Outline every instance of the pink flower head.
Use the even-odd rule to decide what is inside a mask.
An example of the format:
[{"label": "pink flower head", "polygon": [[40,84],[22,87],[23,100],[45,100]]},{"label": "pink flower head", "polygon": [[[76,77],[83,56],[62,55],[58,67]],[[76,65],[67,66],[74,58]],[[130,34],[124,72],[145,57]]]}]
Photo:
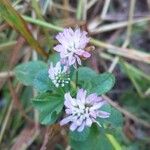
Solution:
[{"label": "pink flower head", "polygon": [[74,32],[71,28],[67,28],[62,32],[61,32],[56,35],[56,39],[61,43],[54,47],[54,49],[58,52],[60,52],[60,56],[63,61],[68,63],[66,64],[70,66],[72,65],[76,66],[77,62],[80,66],[81,64],[80,56],[81,57],[88,58],[92,55],[90,53],[84,50],[86,46],[89,41],[89,38],[87,36],[87,32],[83,31],[81,31],[78,27]]},{"label": "pink flower head", "polygon": [[56,87],[60,87],[58,86],[64,87],[66,83],[67,84],[68,84],[70,80],[70,78],[68,76],[68,70],[66,66],[62,67],[60,62],[57,62],[56,66],[54,67],[53,68],[53,63],[50,64],[50,67],[48,71],[49,77],[52,81]]},{"label": "pink flower head", "polygon": [[70,123],[70,130],[72,131],[77,130],[78,132],[82,132],[85,127],[91,127],[92,123],[94,122],[98,123],[96,120],[97,117],[104,118],[108,118],[110,114],[110,113],[100,110],[100,109],[106,102],[100,97],[98,97],[96,93],[91,94],[87,96],[86,97],[87,92],[86,90],[80,89],[79,89],[77,93],[77,94],[76,98],[72,98],[70,94],[71,93],[66,93],[65,96],[65,100],[64,104],[66,108],[65,111],[67,115],[62,121],[61,119],[60,125],[64,125]]}]

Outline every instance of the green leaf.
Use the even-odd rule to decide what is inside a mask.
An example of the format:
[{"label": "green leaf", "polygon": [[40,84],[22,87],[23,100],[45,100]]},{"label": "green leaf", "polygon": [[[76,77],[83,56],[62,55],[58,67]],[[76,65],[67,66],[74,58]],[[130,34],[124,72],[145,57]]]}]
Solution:
[{"label": "green leaf", "polygon": [[32,98],[32,103],[35,108],[41,111],[47,110],[51,108],[52,107],[53,109],[53,104],[52,106],[50,102],[54,99],[55,101],[56,98],[55,97],[53,98],[50,93],[42,93],[37,96],[38,97]]},{"label": "green leaf", "polygon": [[40,71],[39,71],[37,75],[36,75],[34,80],[33,83],[34,88],[38,90],[37,91],[41,92],[45,92],[50,91],[54,89],[54,85],[53,84],[49,77],[48,73],[48,69],[44,69]]},{"label": "green leaf", "polygon": [[43,111],[41,112],[40,112],[39,116],[39,120],[41,124],[46,125],[50,125],[54,123],[55,123],[55,122],[59,116],[60,115],[55,112]]},{"label": "green leaf", "polygon": [[121,113],[116,109],[112,107],[111,108],[111,114],[109,118],[108,119],[108,120],[114,128],[118,127],[122,127],[123,125],[123,117]]},{"label": "green leaf", "polygon": [[79,68],[78,69],[78,79],[79,81],[83,81],[87,82],[88,81],[92,79],[90,78],[94,78],[97,74],[95,71],[87,67],[81,67]]},{"label": "green leaf", "polygon": [[85,141],[87,138],[89,134],[90,130],[90,128],[85,128],[82,132],[74,131],[72,132],[71,130],[69,133],[70,138],[71,138],[76,141]]},{"label": "green leaf", "polygon": [[49,125],[55,122],[59,116],[61,111],[62,111],[64,101],[63,101],[62,97],[59,97],[55,95],[53,95],[49,93],[43,93],[37,96],[37,97],[32,99],[32,103],[35,108],[39,110],[39,115],[40,113],[39,117],[40,123],[45,125]]},{"label": "green leaf", "polygon": [[123,125],[123,119],[122,115],[119,111],[108,104],[105,105],[100,108],[100,110],[105,111],[110,113],[110,116],[107,118],[97,118],[97,120],[100,124],[104,126],[111,125],[111,127],[115,128],[116,130],[118,127],[122,127]]},{"label": "green leaf", "polygon": [[[78,70],[78,85],[82,86],[82,88],[86,88],[87,90],[92,87],[91,86],[90,80],[96,77],[97,75],[97,73],[93,70],[87,67],[79,67]],[[76,78],[76,71],[74,71],[73,76],[73,80],[77,79]]]},{"label": "green leaf", "polygon": [[13,8],[8,0],[0,0],[0,14],[7,22],[7,23],[20,32],[21,34],[33,48],[34,49],[39,53],[42,55],[47,57],[48,56],[46,52],[43,50],[39,44],[39,42],[34,39],[29,29],[28,28],[27,24],[24,20],[14,8]]},{"label": "green leaf", "polygon": [[110,89],[111,91],[111,89],[114,85],[115,81],[115,77],[110,73],[105,73],[98,75],[95,77],[91,79],[92,86],[90,90],[91,93],[95,93],[94,92],[98,94],[99,95],[101,95],[107,93]]},{"label": "green leaf", "polygon": [[110,142],[103,132],[100,132],[97,128],[97,127],[93,125],[90,129],[90,133],[86,140],[84,141],[76,141],[72,139],[70,139],[70,141],[71,145],[74,150],[113,150],[113,148]]},{"label": "green leaf", "polygon": [[20,82],[25,85],[32,85],[33,83],[33,81],[38,72],[43,69],[47,67],[47,66],[44,62],[40,61],[32,61],[30,62],[24,63],[20,65],[18,65],[15,69],[15,73],[16,77],[19,81]]},{"label": "green leaf", "polygon": [[101,107],[100,110],[105,111],[109,113],[111,113],[111,105],[107,103]]}]

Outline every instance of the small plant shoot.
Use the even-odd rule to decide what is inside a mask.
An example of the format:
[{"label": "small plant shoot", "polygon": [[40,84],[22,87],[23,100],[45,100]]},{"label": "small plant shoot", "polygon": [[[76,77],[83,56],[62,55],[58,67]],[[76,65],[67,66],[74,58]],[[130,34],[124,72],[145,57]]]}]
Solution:
[{"label": "small plant shoot", "polygon": [[[74,29],[70,28],[66,28],[61,32],[58,33],[55,38],[57,43],[53,48],[54,54],[51,55],[48,63],[41,61],[32,61],[19,65],[15,69],[15,74],[18,80],[23,84],[27,86],[32,86],[36,90],[37,94],[31,101],[32,105],[39,113],[39,121],[41,125],[47,126],[54,125],[58,125],[64,130],[67,135],[68,140],[71,147],[75,150],[111,150],[115,148],[112,142],[111,138],[115,139],[115,135],[122,127],[123,119],[122,114],[108,103],[106,99],[104,99],[103,95],[109,93],[113,87],[115,83],[115,78],[113,74],[108,72],[98,73],[89,67],[84,65],[86,60],[90,60],[93,52],[91,51],[86,51],[89,44],[90,39],[87,32],[82,30],[78,27]],[[55,55],[60,56],[56,59],[52,59]]]}]

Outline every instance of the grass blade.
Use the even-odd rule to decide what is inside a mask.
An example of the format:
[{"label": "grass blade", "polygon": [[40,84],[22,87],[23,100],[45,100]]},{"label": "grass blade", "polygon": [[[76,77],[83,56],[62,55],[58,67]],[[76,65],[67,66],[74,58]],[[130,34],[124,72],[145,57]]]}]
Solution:
[{"label": "grass blade", "polygon": [[10,25],[18,31],[20,32],[20,33],[27,41],[32,47],[34,49],[40,54],[47,57],[48,56],[46,52],[41,48],[38,42],[38,41],[35,40],[32,35],[30,31],[27,26],[26,22],[24,20],[14,8],[13,8],[8,0],[0,0],[0,14],[8,23]]}]

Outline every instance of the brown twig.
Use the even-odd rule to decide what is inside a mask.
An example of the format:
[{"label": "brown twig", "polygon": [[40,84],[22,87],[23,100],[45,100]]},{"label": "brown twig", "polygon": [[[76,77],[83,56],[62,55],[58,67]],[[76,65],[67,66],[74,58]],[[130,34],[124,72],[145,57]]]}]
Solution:
[{"label": "brown twig", "polygon": [[39,149],[42,150],[46,150],[46,146],[48,142],[50,133],[49,131],[49,127],[47,127],[45,131],[44,141],[41,148]]},{"label": "brown twig", "polygon": [[40,129],[38,128],[37,130],[36,126],[32,125],[29,126],[24,128],[23,128],[19,135],[18,135],[14,144],[10,149],[11,150],[25,150],[29,148],[30,149],[29,147],[39,135],[40,133]]},{"label": "brown twig", "polygon": [[[125,21],[113,23],[106,25],[101,26],[96,28],[91,27],[91,26],[93,23],[94,21],[96,25],[96,22],[100,22],[101,19],[98,18],[94,20],[88,25],[88,28],[90,32],[93,36],[93,34],[103,33],[101,32],[106,32],[114,30],[125,27],[128,25],[128,21]],[[145,22],[150,20],[150,17],[149,16],[147,17],[136,19],[134,19],[131,24],[136,24],[137,23],[144,22],[145,20]]]},{"label": "brown twig", "polygon": [[[129,15],[128,20],[127,31],[126,38],[122,46],[122,48],[128,48],[126,47],[130,44],[130,40],[132,32],[131,33],[132,29],[132,25],[133,17],[134,13],[135,5],[136,0],[131,0],[130,5]],[[110,66],[108,71],[111,72],[114,70],[119,61],[119,56],[116,56],[113,61],[111,65]]]},{"label": "brown twig", "polygon": [[10,118],[13,106],[13,102],[11,102],[9,106],[4,120],[2,126],[1,124],[0,137],[0,142],[1,144],[5,131],[5,130],[7,126],[9,119]]},{"label": "brown twig", "polygon": [[18,39],[16,44],[13,49],[11,54],[11,58],[9,64],[9,70],[13,68],[14,65],[15,67],[15,65],[19,60],[19,55],[20,53],[19,52],[20,50],[23,46],[25,42],[25,39],[24,38],[20,36]]},{"label": "brown twig", "polygon": [[0,25],[0,32],[1,32],[8,27],[10,26],[6,23],[2,23],[4,24]]},{"label": "brown twig", "polygon": [[10,72],[0,72],[0,79],[3,78],[13,77],[14,76],[14,72],[12,71],[8,71]]},{"label": "brown twig", "polygon": [[72,6],[66,7],[65,7],[59,4],[52,2],[52,6],[58,9],[60,9],[74,13],[76,12],[76,9],[71,7]]},{"label": "brown twig", "polygon": [[28,117],[23,109],[23,107],[17,95],[18,90],[19,88],[20,90],[21,86],[22,85],[18,84],[16,89],[17,89],[17,91],[13,89],[15,89],[12,84],[9,78],[8,83],[8,84],[11,96],[12,96],[12,99],[16,107],[19,111],[22,116],[29,122],[32,124],[34,123],[33,120]]},{"label": "brown twig", "polygon": [[94,39],[91,38],[91,43],[95,45],[96,46],[103,47],[101,48],[106,48],[109,53],[117,55],[128,58],[134,60],[135,60],[146,63],[150,64],[150,54],[143,52],[133,49],[123,48],[118,47],[111,44],[106,43],[98,40]]},{"label": "brown twig", "polygon": [[49,144],[51,145],[48,145],[53,147],[55,142],[59,139],[55,138],[59,136],[57,135],[60,135],[60,132],[62,129],[59,124],[54,124],[46,128],[46,131],[44,139],[42,146],[40,150],[46,150],[46,147],[48,143],[48,141],[50,141]]},{"label": "brown twig", "polygon": [[[112,13],[114,12],[110,13],[109,13],[105,16],[106,17],[102,19],[105,21],[117,21],[115,22],[120,21],[124,21],[129,17],[125,14]],[[135,20],[139,18],[148,17],[149,17],[149,13],[147,12],[139,12],[141,13],[137,12],[134,14],[133,20],[134,19]]]}]

